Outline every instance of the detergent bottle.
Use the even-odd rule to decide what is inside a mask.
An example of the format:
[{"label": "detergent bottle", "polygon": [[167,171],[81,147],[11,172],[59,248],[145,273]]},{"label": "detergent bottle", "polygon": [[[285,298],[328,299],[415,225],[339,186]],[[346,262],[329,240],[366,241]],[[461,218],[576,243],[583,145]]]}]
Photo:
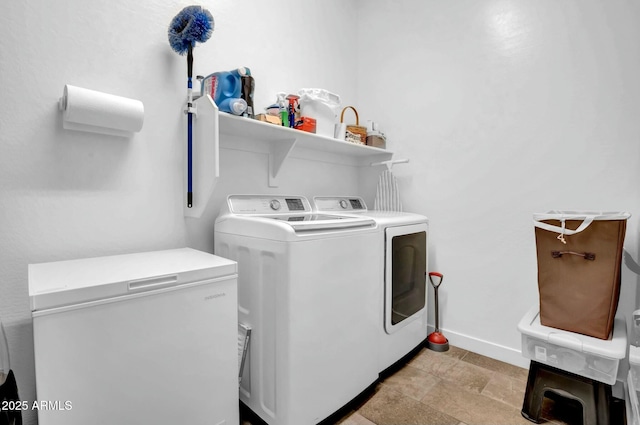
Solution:
[{"label": "detergent bottle", "polygon": [[232,98],[242,98],[242,75],[250,75],[250,68],[242,67],[229,71],[223,71],[215,72],[205,77],[201,86],[201,95],[210,95],[218,107],[225,99]]}]

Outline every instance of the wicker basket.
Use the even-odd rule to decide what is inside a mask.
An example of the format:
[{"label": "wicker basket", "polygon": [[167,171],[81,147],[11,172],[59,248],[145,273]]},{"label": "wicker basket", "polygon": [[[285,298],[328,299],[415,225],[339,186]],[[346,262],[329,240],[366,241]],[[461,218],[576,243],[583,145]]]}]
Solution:
[{"label": "wicker basket", "polygon": [[364,145],[366,144],[367,128],[363,126],[359,126],[359,118],[357,110],[352,106],[347,106],[342,110],[340,122],[343,123],[344,121],[344,114],[347,109],[352,109],[355,114],[356,120],[356,125],[347,125],[345,129],[355,135],[359,136],[359,142],[356,143]]}]

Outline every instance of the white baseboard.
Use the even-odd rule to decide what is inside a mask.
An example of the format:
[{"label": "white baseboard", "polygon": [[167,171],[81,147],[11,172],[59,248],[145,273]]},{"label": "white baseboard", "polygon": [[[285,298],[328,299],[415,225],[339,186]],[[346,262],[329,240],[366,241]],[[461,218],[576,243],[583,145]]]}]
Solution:
[{"label": "white baseboard", "polygon": [[[448,340],[450,345],[479,354],[491,358],[505,362],[513,365],[528,369],[530,360],[522,356],[520,349],[515,349],[497,344],[471,336],[445,329],[440,329]],[[428,333],[434,332],[434,327],[428,325]]]}]

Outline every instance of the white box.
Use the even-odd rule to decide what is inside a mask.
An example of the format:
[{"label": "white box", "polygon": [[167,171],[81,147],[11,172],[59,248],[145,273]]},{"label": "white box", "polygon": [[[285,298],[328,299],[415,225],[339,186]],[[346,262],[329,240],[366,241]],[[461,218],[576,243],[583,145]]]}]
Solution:
[{"label": "white box", "polygon": [[559,369],[612,385],[616,382],[619,363],[626,355],[627,346],[626,323],[622,318],[615,318],[613,334],[609,341],[541,325],[538,306],[534,306],[521,320],[517,328],[522,334],[522,355],[530,359]]},{"label": "white box", "polygon": [[630,369],[628,374],[627,385],[629,398],[628,403],[631,408],[631,416],[628,416],[628,425],[640,425],[640,411],[639,407],[640,385],[640,347],[630,346],[629,349],[629,357]]}]

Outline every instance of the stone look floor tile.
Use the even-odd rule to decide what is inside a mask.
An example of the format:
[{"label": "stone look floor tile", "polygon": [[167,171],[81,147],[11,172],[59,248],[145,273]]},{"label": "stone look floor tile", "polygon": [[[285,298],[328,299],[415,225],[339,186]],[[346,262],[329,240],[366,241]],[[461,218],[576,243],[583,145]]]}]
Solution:
[{"label": "stone look floor tile", "polygon": [[529,425],[532,423],[522,417],[519,409],[514,408],[508,405],[477,393],[463,390],[454,384],[443,380],[428,392],[426,396],[422,399],[422,403],[435,408],[436,406],[439,411],[444,412],[460,421],[462,421],[467,424],[518,425]]},{"label": "stone look floor tile", "polygon": [[521,368],[504,362],[487,357],[472,352],[468,352],[462,359],[464,361],[489,370],[501,373],[508,376],[518,379],[526,383],[528,376],[528,369]]},{"label": "stone look floor tile", "polygon": [[442,353],[438,353],[430,350],[423,350],[407,363],[412,366],[437,376],[441,376],[446,374],[446,372],[459,362],[459,359],[453,356]]},{"label": "stone look floor tile", "polygon": [[399,393],[384,386],[382,386],[378,392],[361,407],[358,411],[361,415],[378,425],[458,425],[459,420],[431,407],[427,404],[421,403]]},{"label": "stone look floor tile", "polygon": [[435,352],[431,350],[428,351],[435,353],[436,354],[440,354],[452,357],[459,359],[461,359],[466,355],[467,355],[468,351],[457,347],[451,346],[450,346],[449,350],[446,351],[441,353]]},{"label": "stone look floor tile", "polygon": [[499,373],[494,373],[489,381],[489,382],[481,392],[481,394],[502,402],[518,409],[522,409],[526,387],[526,382],[523,383],[520,379],[515,378]]},{"label": "stone look floor tile", "polygon": [[441,380],[437,377],[413,366],[407,365],[393,375],[387,378],[383,381],[383,385],[388,388],[396,391],[414,399],[420,401],[432,387]]},{"label": "stone look floor tile", "polygon": [[410,366],[417,368],[442,379],[450,381],[468,390],[478,392],[482,391],[489,381],[494,372],[467,362],[459,360],[466,358],[470,352],[453,347],[447,352],[442,353],[429,350],[423,350],[409,362]]},{"label": "stone look floor tile", "polygon": [[495,373],[486,369],[461,361],[459,361],[444,373],[439,371],[435,374],[440,378],[455,384],[459,387],[465,390],[477,393],[480,393],[486,386],[489,382],[491,378]]},{"label": "stone look floor tile", "polygon": [[337,425],[377,425],[370,421],[358,413],[356,412],[352,412],[347,416],[337,423]]},{"label": "stone look floor tile", "polygon": [[[340,425],[531,425],[520,413],[526,386],[527,370],[451,346],[448,352],[441,353],[424,349],[400,370],[376,385],[369,398],[339,421]],[[581,425],[581,416],[574,407],[545,398],[541,417],[550,425]],[[253,425],[246,419],[241,425]]]}]

